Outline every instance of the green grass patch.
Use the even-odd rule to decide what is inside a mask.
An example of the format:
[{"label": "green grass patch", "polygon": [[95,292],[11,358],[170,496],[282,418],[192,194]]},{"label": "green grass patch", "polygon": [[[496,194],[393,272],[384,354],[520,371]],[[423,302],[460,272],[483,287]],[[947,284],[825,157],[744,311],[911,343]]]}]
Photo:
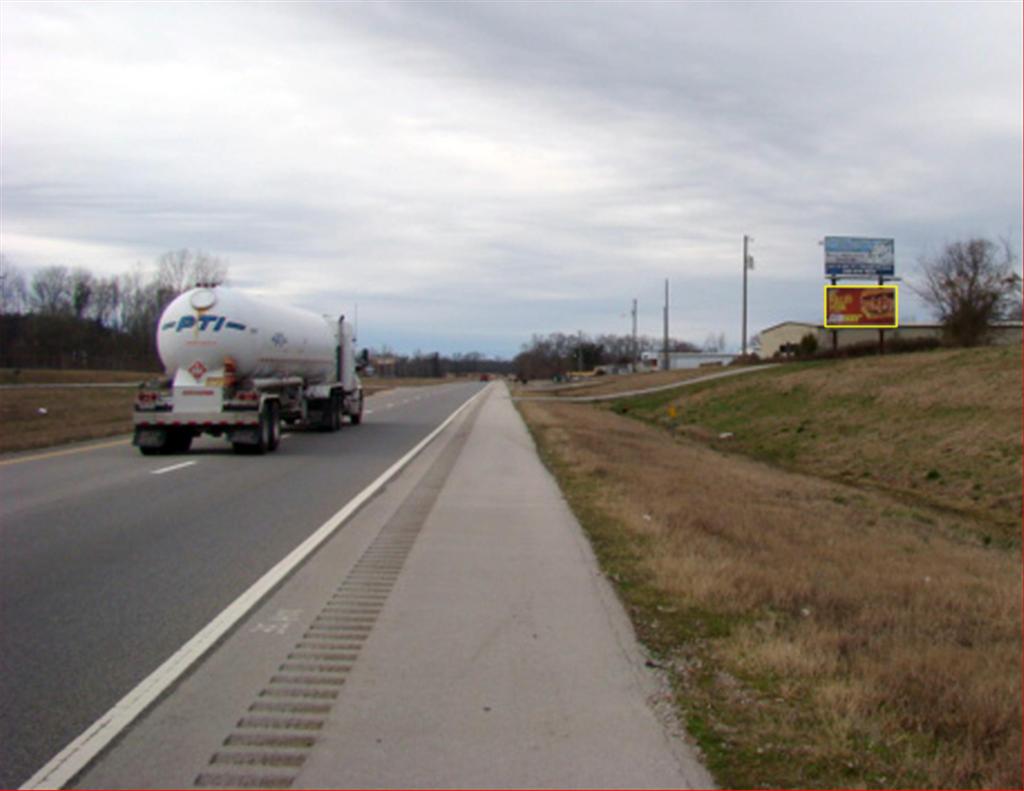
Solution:
[{"label": "green grass patch", "polygon": [[905,496],[911,502],[960,514],[1008,547],[1019,545],[1021,515],[1021,351],[1016,346],[965,350],[941,350],[894,356],[786,365],[743,377],[706,382],[689,388],[618,400],[610,409],[692,439],[705,441],[724,451],[740,453],[794,471]]}]

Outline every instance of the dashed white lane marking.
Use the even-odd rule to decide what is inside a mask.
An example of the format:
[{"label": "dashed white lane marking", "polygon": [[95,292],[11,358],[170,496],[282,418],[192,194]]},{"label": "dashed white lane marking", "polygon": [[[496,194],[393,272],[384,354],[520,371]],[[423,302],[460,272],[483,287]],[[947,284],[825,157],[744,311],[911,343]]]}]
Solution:
[{"label": "dashed white lane marking", "polygon": [[348,518],[381,489],[462,413],[489,390],[484,387],[463,403],[422,440],[376,479],[241,595],[161,665],[49,761],[22,785],[21,789],[58,789],[64,786],[84,768],[111,742],[200,659],[283,579],[334,533]]},{"label": "dashed white lane marking", "polygon": [[151,471],[151,474],[159,475],[195,465],[198,462],[194,460],[192,461],[187,461],[183,462],[163,468]]}]

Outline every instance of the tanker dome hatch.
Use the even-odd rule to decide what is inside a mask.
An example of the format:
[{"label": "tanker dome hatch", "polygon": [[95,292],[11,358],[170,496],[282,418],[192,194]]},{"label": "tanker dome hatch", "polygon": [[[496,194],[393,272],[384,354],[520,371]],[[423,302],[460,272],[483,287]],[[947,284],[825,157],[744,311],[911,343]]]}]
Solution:
[{"label": "tanker dome hatch", "polygon": [[196,310],[201,311],[210,309],[216,304],[217,300],[216,293],[210,288],[202,286],[198,286],[192,293],[189,300],[191,306]]}]

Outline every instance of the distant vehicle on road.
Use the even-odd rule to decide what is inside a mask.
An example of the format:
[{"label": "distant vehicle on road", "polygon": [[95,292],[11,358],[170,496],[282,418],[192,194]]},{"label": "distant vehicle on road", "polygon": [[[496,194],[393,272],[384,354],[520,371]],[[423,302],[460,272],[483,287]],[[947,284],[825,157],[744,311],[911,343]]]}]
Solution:
[{"label": "distant vehicle on road", "polygon": [[199,286],[180,295],[164,310],[157,327],[157,348],[166,373],[165,379],[143,385],[134,401],[134,443],[144,455],[185,452],[200,433],[227,437],[237,452],[263,453],[277,449],[282,423],[307,425],[327,431],[339,431],[346,416],[353,425],[362,421],[364,394],[358,372],[366,364],[366,352],[356,359],[351,325],[341,317],[337,320],[299,309],[261,300],[230,288]]}]

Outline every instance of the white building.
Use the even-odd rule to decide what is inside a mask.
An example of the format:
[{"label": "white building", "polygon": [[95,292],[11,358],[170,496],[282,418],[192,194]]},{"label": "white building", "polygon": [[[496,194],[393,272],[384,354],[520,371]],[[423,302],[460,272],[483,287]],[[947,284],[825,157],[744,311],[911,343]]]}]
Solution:
[{"label": "white building", "polygon": [[[669,370],[680,370],[711,366],[727,365],[737,356],[733,354],[709,352],[669,352]],[[640,364],[643,370],[662,370],[664,354],[658,351],[642,352]]]}]

